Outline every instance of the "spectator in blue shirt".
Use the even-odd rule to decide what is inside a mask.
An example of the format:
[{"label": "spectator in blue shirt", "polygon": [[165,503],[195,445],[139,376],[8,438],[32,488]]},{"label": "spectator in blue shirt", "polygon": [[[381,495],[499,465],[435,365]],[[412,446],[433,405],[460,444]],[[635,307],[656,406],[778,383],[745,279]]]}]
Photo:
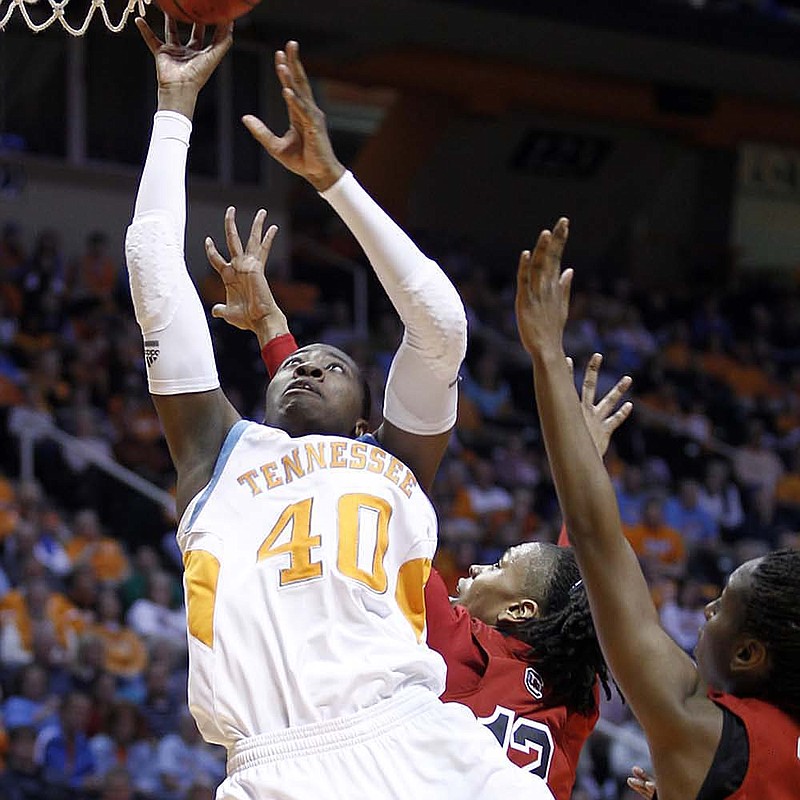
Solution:
[{"label": "spectator in blue shirt", "polygon": [[639,466],[631,464],[625,464],[621,477],[615,488],[620,515],[623,524],[630,526],[638,525],[642,520],[642,513],[644,505],[645,495],[642,472]]},{"label": "spectator in blue shirt", "polygon": [[141,708],[147,726],[151,734],[159,738],[178,729],[178,713],[182,704],[172,691],[170,684],[170,668],[168,662],[162,661],[151,661],[145,672],[145,681],[146,693]]},{"label": "spectator in blue shirt", "polygon": [[10,729],[5,771],[0,775],[0,796],[5,800],[67,800],[68,796],[67,791],[56,786],[48,785],[45,781],[42,768],[34,761],[34,750],[37,734],[33,727],[21,726]]},{"label": "spectator in blue shirt", "polygon": [[112,707],[107,720],[107,732],[96,734],[90,741],[89,745],[93,755],[97,774],[105,782],[107,777],[114,769],[121,768],[126,769],[134,789],[148,796],[156,796],[159,784],[154,745],[142,736],[143,726],[140,712],[134,704],[124,701],[119,701]]},{"label": "spectator in blue shirt", "polygon": [[94,759],[87,734],[91,705],[89,696],[78,692],[72,692],[64,698],[58,722],[42,730],[36,742],[37,762],[42,765],[46,780],[55,785],[78,791],[80,797],[83,793],[93,791],[99,787]]},{"label": "spectator in blue shirt", "polygon": [[203,742],[188,709],[184,708],[181,713],[179,721],[179,732],[167,735],[160,742],[158,748],[157,762],[164,790],[160,796],[165,800],[180,800],[198,780],[219,783],[224,778],[224,768],[222,760],[213,747]]},{"label": "spectator in blue shirt", "polygon": [[48,726],[58,723],[59,698],[54,695],[48,695],[48,678],[46,670],[37,663],[32,663],[22,668],[17,677],[17,692],[6,699],[2,706],[2,711],[5,727],[9,730],[19,727],[32,727],[38,732]]},{"label": "spectator in blue shirt", "polygon": [[719,535],[719,529],[718,524],[711,514],[700,504],[700,486],[695,480],[685,479],[680,482],[678,494],[669,498],[666,502],[664,508],[664,517],[667,524],[680,532],[688,548],[715,543]]}]

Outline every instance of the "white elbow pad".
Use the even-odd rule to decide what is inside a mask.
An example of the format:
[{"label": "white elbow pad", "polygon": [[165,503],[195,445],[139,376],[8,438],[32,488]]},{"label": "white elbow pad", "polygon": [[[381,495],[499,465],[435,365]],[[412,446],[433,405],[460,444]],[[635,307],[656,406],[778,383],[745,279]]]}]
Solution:
[{"label": "white elbow pad", "polygon": [[450,430],[456,423],[458,396],[458,371],[465,355],[467,342],[467,322],[463,307],[454,288],[447,282],[429,282],[423,291],[417,293],[419,320],[416,325],[407,326],[403,340],[393,360],[386,385],[383,411],[385,419],[402,430],[419,435],[435,435]]},{"label": "white elbow pad", "polygon": [[136,217],[128,229],[126,239],[126,255],[131,291],[136,318],[142,330],[150,394],[162,395],[179,394],[212,390],[219,386],[211,339],[202,305],[186,268],[181,244],[176,234],[174,220],[165,212],[150,212]]},{"label": "white elbow pad", "polygon": [[430,364],[417,349],[413,348],[404,340],[394,357],[386,384],[383,413],[385,419],[399,429],[416,435],[433,435],[446,432],[455,425],[457,414],[458,390],[458,368],[461,358],[449,373],[452,377],[452,381],[432,380]]}]

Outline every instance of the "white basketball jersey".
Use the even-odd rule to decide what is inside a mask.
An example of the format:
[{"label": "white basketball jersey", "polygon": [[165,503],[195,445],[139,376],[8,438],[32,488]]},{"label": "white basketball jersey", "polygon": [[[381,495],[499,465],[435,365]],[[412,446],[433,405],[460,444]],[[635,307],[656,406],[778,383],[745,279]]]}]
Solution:
[{"label": "white basketball jersey", "polygon": [[241,420],[228,433],[209,484],[192,500],[181,521],[177,538],[184,558],[190,658],[189,705],[205,740],[228,746],[241,739],[301,725],[321,722],[359,711],[414,684],[440,694],[444,687],[445,666],[440,656],[425,645],[424,589],[436,545],[436,517],[430,502],[407,467],[372,442],[320,435],[292,438],[283,431]]}]

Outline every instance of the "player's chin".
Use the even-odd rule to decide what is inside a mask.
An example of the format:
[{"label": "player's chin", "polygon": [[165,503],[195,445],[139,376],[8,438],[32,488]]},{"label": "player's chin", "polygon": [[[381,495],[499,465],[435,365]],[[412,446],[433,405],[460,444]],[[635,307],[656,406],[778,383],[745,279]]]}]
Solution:
[{"label": "player's chin", "polygon": [[283,394],[280,400],[279,408],[282,415],[286,417],[299,420],[302,419],[311,420],[323,416],[321,411],[322,401],[322,397],[318,394],[314,392],[306,390],[289,390]]},{"label": "player's chin", "polygon": [[462,602],[467,594],[472,583],[472,578],[462,577],[457,581],[456,588],[456,597],[459,602]]}]

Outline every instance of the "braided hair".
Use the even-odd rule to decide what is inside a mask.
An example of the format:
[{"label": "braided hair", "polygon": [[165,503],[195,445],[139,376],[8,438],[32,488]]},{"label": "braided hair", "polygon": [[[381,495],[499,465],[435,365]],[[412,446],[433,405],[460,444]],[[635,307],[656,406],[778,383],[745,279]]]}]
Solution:
[{"label": "braided hair", "polygon": [[800,551],[780,550],[769,554],[760,559],[751,574],[751,587],[745,610],[744,631],[756,637],[766,648],[771,664],[770,673],[759,693],[759,697],[777,707],[800,723],[800,630],[800,606],[797,599],[797,592],[800,585]]},{"label": "braided hair", "polygon": [[[518,623],[501,620],[497,622],[497,629],[520,640],[531,646],[530,659],[546,685],[549,701],[582,714],[589,714],[596,710],[595,682],[599,679],[608,699],[611,695],[608,670],[597,639],[586,593],[572,548],[541,544],[542,550],[550,555],[543,597],[539,603],[540,615]],[[533,588],[541,585],[541,566],[530,564],[526,584],[532,588],[528,593],[534,596],[541,593]]]}]

